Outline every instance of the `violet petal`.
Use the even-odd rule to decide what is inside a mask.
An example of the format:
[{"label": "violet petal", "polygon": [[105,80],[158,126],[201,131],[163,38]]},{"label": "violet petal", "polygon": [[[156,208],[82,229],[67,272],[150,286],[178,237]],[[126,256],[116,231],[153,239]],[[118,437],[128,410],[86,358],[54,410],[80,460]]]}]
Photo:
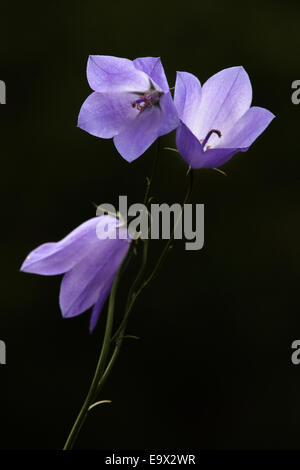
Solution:
[{"label": "violet petal", "polygon": [[114,137],[114,143],[121,156],[129,162],[133,161],[146,151],[158,136],[161,125],[165,114],[155,105],[140,112],[135,119],[124,130]]},{"label": "violet petal", "polygon": [[98,137],[105,138],[111,138],[119,132],[125,126],[133,120],[138,115],[139,111],[131,106],[131,102],[136,99],[136,95],[128,93],[102,93],[94,92],[86,99],[81,108],[78,118],[78,126],[89,133]]},{"label": "violet petal", "polygon": [[87,78],[90,86],[94,91],[103,92],[143,91],[147,90],[149,86],[149,79],[146,74],[135,67],[132,61],[128,59],[102,55],[90,55],[88,60],[87,69]]}]

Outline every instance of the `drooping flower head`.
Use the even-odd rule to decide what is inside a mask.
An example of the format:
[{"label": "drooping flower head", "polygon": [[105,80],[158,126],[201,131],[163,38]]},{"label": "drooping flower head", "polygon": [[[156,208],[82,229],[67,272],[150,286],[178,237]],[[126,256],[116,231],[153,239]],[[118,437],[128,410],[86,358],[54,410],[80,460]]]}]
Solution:
[{"label": "drooping flower head", "polygon": [[103,138],[114,138],[114,144],[123,158],[130,162],[139,157],[159,136],[169,133],[178,126],[179,122],[176,110],[170,93],[168,84],[160,58],[149,57],[136,59],[132,61],[127,59],[101,55],[93,55],[88,58],[87,75],[89,85],[94,91],[82,105],[78,119],[78,126],[93,135]]},{"label": "drooping flower head", "polygon": [[95,217],[85,222],[60,241],[41,245],[29,254],[21,267],[21,271],[44,275],[56,275],[65,273],[60,287],[59,303],[63,317],[67,318],[77,316],[93,306],[90,324],[91,332],[96,324],[101,310],[106,299],[110,292],[116,274],[129,248],[130,238],[127,229],[119,226],[119,218],[107,215],[99,217]]},{"label": "drooping flower head", "polygon": [[250,146],[272,121],[274,115],[266,109],[259,107],[251,107],[252,97],[252,89],[249,77],[243,67],[231,67],[223,70],[209,78],[201,89],[200,81],[193,75],[185,72],[177,72],[174,100],[181,123],[177,130],[176,137],[176,142],[178,150],[181,155],[192,168],[208,168],[217,167],[223,164],[239,151],[247,151]]}]

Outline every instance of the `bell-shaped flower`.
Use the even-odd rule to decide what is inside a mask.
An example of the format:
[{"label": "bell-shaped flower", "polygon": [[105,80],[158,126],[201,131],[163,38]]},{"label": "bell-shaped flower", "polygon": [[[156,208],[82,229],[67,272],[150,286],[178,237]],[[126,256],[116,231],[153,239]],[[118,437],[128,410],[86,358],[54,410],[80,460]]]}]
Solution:
[{"label": "bell-shaped flower", "polygon": [[90,86],[94,91],[82,105],[78,119],[78,126],[92,135],[103,138],[113,138],[115,146],[124,159],[130,162],[139,157],[159,136],[169,133],[179,125],[179,120],[160,58],[146,57],[133,60],[102,55],[93,55],[88,58],[87,73],[87,78]]},{"label": "bell-shaped flower", "polygon": [[177,130],[176,137],[177,149],[186,162],[193,168],[209,168],[221,166],[239,151],[247,151],[250,146],[272,121],[274,115],[266,109],[255,106],[251,107],[252,97],[252,89],[249,77],[243,67],[238,66],[225,69],[214,75],[206,81],[202,88],[199,81],[194,75],[184,72],[177,72],[174,100],[181,123]]},{"label": "bell-shaped flower", "polygon": [[109,215],[104,215],[100,217],[95,217],[83,223],[64,238],[58,242],[48,243],[41,245],[29,254],[21,267],[21,271],[43,275],[56,275],[65,273],[61,283],[59,298],[59,303],[63,317],[67,318],[76,316],[93,307],[90,323],[90,331],[94,329],[103,305],[109,294],[116,274],[129,248],[131,240],[126,227],[119,227],[119,219]]}]

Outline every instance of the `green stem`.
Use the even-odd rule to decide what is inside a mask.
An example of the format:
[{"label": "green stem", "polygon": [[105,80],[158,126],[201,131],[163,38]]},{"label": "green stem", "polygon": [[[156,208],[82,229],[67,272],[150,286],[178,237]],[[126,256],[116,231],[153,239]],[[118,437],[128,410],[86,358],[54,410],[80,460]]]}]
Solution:
[{"label": "green stem", "polygon": [[140,282],[143,277],[144,273],[146,269],[146,265],[148,250],[148,240],[144,240],[144,252],[143,261],[139,272],[135,280],[129,293],[124,317],[119,327],[116,332],[112,337],[112,341],[116,340],[121,333],[126,327],[131,311],[138,297],[141,293],[145,287],[147,287],[157,274],[159,270],[166,258],[170,248],[171,244],[174,239],[175,230],[178,224],[181,219],[184,207],[184,204],[186,204],[190,197],[193,187],[193,171],[194,170],[190,169],[189,174],[189,182],[186,194],[181,206],[181,212],[176,221],[173,228],[170,238],[166,244],[152,272],[146,280],[139,286]]},{"label": "green stem", "polygon": [[152,174],[151,177],[148,181],[148,183],[144,198],[144,204],[147,205],[149,201],[149,196],[150,192],[153,182],[157,169],[159,157],[160,147],[160,138],[158,138],[156,144],[156,153],[152,170]]},{"label": "green stem", "polygon": [[105,371],[105,367],[110,347],[113,324],[115,301],[116,294],[122,271],[124,265],[131,251],[132,244],[118,271],[113,284],[110,296],[105,330],[103,342],[101,351],[94,376],[89,390],[83,405],[73,426],[65,444],[63,450],[71,450],[78,435],[86,419],[88,412],[88,410],[94,399],[97,392],[100,379]]},{"label": "green stem", "polygon": [[121,335],[122,331],[124,332],[127,322],[128,316],[132,307],[132,303],[133,303],[136,296],[136,292],[143,277],[146,269],[146,267],[148,252],[149,240],[145,240],[143,247],[143,253],[141,266],[135,279],[129,291],[126,304],[125,310],[125,314],[121,323],[117,330],[110,341],[114,341]]},{"label": "green stem", "polygon": [[[183,212],[184,205],[188,200],[192,191],[193,179],[193,172],[190,170],[190,178],[187,192],[181,207],[181,212],[175,224],[170,238],[160,256],[152,272],[146,280],[142,282],[146,269],[148,253],[149,240],[144,240],[143,249],[142,262],[137,275],[129,291],[124,316],[119,327],[112,338],[112,333],[116,295],[122,271],[126,261],[133,248],[133,242],[119,269],[113,284],[110,296],[105,331],[101,352],[91,386],[83,405],[73,426],[63,449],[66,450],[71,450],[86,419],[90,408],[105,383],[118,356],[121,348],[130,313],[138,297],[144,288],[148,286],[159,270],[165,259],[169,251],[170,246],[174,238],[174,234]],[[154,175],[157,167],[159,150],[159,143],[158,141],[156,156],[153,167],[152,176],[148,182],[144,202],[147,206],[150,200],[149,196]],[[108,365],[107,361],[112,341],[116,343]]]},{"label": "green stem", "polygon": [[[127,322],[124,322],[122,327],[120,327],[114,337],[116,341],[114,350],[110,360],[106,368],[105,367],[111,344],[111,336],[113,325],[116,292],[118,287],[122,270],[126,260],[133,247],[133,242],[129,250],[118,271],[111,291],[108,309],[104,338],[100,355],[92,383],[89,390],[83,405],[73,426],[65,444],[63,450],[71,450],[84,423],[87,417],[89,409],[96,397],[102,388],[119,353],[122,344]],[[145,241],[143,249],[142,265],[134,282],[131,287],[127,300],[126,311],[131,304],[130,298],[134,298],[135,292],[144,274],[146,266],[148,250],[148,240]],[[154,161],[151,178],[148,181],[147,187],[144,199],[144,204],[148,204],[149,200],[149,196],[154,176],[156,172],[160,147],[159,138],[157,141],[156,155]]]},{"label": "green stem", "polygon": [[[143,248],[142,263],[137,275],[129,291],[129,292],[125,309],[125,314],[121,323],[119,327],[113,336],[111,341],[115,341],[119,336],[122,330],[127,323],[128,316],[135,302],[136,292],[143,277],[146,269],[147,259],[148,255],[149,239],[145,239],[143,242]],[[152,185],[157,169],[159,156],[160,146],[160,138],[158,138],[156,146],[156,154],[152,170],[152,174],[150,179],[148,181],[147,187],[144,199],[144,204],[148,206],[150,192]]]},{"label": "green stem", "polygon": [[184,208],[184,204],[188,203],[193,187],[193,171],[191,168],[189,171],[189,182],[186,194],[184,200],[181,205],[181,212],[176,221],[173,229],[170,238],[166,244],[164,249],[161,254],[152,272],[148,278],[144,282],[137,293],[138,296],[140,293],[152,280],[155,277],[164,261],[169,251],[171,245],[173,241],[176,228],[181,219]]},{"label": "green stem", "polygon": [[121,331],[116,341],[115,347],[110,360],[99,382],[99,384],[97,390],[97,394],[99,393],[107,379],[116,360],[120,351],[123,340],[123,334],[125,331],[127,325],[125,325],[123,329]]}]

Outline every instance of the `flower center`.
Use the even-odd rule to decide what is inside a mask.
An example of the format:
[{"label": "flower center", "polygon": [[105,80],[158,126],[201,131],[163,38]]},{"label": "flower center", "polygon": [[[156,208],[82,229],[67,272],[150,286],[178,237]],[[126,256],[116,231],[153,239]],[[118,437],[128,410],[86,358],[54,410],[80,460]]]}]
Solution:
[{"label": "flower center", "polygon": [[[211,146],[207,146],[206,145],[207,143],[212,134],[217,134],[220,139],[222,135],[220,130],[214,129],[213,129],[209,131],[205,138],[206,139],[200,139],[200,141],[204,150],[208,150],[212,147]],[[204,147],[206,146],[206,148]]]},{"label": "flower center", "polygon": [[163,92],[161,92],[155,89],[154,85],[150,79],[150,89],[145,92],[133,92],[133,94],[135,94],[139,96],[139,98],[131,103],[132,107],[135,108],[135,107],[140,111],[142,111],[153,106],[160,106],[160,99],[163,94]]}]

